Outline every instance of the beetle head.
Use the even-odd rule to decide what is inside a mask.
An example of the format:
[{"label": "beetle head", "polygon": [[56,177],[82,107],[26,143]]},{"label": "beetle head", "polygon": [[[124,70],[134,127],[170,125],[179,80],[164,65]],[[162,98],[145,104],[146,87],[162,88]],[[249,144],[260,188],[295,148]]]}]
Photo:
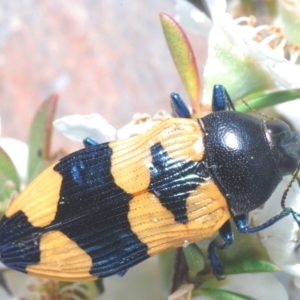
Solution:
[{"label": "beetle head", "polygon": [[265,122],[267,130],[267,137],[270,143],[272,152],[276,162],[278,169],[282,176],[289,175],[295,172],[298,166],[300,153],[300,134],[295,132],[291,131],[289,126],[284,122],[280,120],[269,120]]}]

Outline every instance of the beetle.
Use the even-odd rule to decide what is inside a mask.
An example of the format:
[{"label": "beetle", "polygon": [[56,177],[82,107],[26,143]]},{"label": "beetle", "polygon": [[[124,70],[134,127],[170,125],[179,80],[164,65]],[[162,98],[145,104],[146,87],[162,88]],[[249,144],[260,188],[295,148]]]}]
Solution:
[{"label": "beetle", "polygon": [[285,208],[270,220],[254,228],[248,226],[248,213],[265,203],[284,176],[295,173],[298,165],[300,152],[300,134],[291,131],[288,125],[279,120],[261,120],[255,117],[235,111],[231,99],[222,85],[216,85],[213,90],[212,113],[200,119],[194,119],[178,94],[171,94],[171,100],[174,117],[159,123],[142,135],[100,144],[88,138],[84,141],[85,148],[63,158],[49,167],[32,181],[10,205],[0,223],[0,260],[10,268],[36,276],[67,281],[90,280],[123,273],[129,268],[146,259],[169,248],[177,247],[212,237],[218,230],[223,241],[221,245],[214,240],[210,243],[208,251],[214,274],[220,280],[224,271],[216,253],[216,248],[226,249],[233,241],[229,220],[233,219],[238,230],[245,233],[256,232],[291,214],[300,227],[300,215],[290,208]]}]

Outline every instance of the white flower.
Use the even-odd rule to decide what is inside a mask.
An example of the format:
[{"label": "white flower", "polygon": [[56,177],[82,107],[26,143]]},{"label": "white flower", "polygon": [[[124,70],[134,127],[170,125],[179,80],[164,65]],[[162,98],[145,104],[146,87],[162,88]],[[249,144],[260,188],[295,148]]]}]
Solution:
[{"label": "white flower", "polygon": [[[95,281],[78,282],[70,283],[62,285],[58,281],[50,279],[45,279],[37,278],[12,270],[6,270],[3,274],[6,286],[10,294],[6,293],[8,292],[1,287],[0,288],[0,294],[1,300],[6,300],[23,299],[25,300],[42,299],[95,299],[98,294],[98,291],[95,285]],[[79,297],[77,294],[83,295]]]},{"label": "white flower", "polygon": [[[269,255],[273,262],[281,268],[281,270],[289,272],[300,277],[300,269],[298,265],[299,253],[296,253],[300,250],[295,250],[299,245],[298,237],[299,233],[299,227],[291,215],[289,215],[271,226],[258,232],[261,238],[261,241],[268,252]],[[283,193],[291,179],[291,176],[286,176],[276,189],[272,195],[264,205],[263,208],[255,210],[251,214],[255,226],[256,226],[266,221],[282,211],[281,204],[280,205]],[[292,207],[296,212],[300,212],[300,188],[298,182],[294,182],[287,195],[286,203],[286,207]]]},{"label": "white flower", "polygon": [[[209,32],[212,27],[212,21],[203,13],[196,9],[194,5],[184,0],[175,0],[176,4],[176,8],[177,14],[175,18],[177,22],[178,22],[186,29],[192,32],[200,35],[206,38],[208,38],[208,36]],[[224,1],[219,1],[222,2]]]},{"label": "white flower", "polygon": [[18,298],[10,295],[1,285],[0,288],[0,299],[3,300],[18,300]]},{"label": "white flower", "polygon": [[53,122],[54,127],[60,132],[69,138],[75,140],[82,142],[85,138],[89,137],[98,143],[108,142],[117,139],[129,138],[130,136],[142,134],[161,121],[170,117],[171,116],[163,112],[159,112],[152,118],[147,114],[135,114],[132,121],[119,130],[118,131],[111,125],[99,114],[85,115],[74,115],[68,116],[58,119]]},{"label": "white flower", "polygon": [[27,176],[28,153],[28,145],[21,141],[11,138],[0,138],[0,146],[7,154],[10,158],[16,169],[20,179],[23,184],[25,184]]},{"label": "white flower", "polygon": [[1,293],[6,292],[6,296],[4,293],[2,298],[1,296],[1,300],[25,299],[31,299],[29,297],[31,293],[29,288],[28,287],[32,284],[34,284],[35,280],[37,280],[32,277],[12,270],[6,270],[3,275],[6,284],[8,289],[11,294],[10,296],[1,286]]},{"label": "white flower", "polygon": [[148,114],[143,113],[143,114],[138,113],[133,116],[133,120],[131,121],[126,125],[117,131],[117,135],[118,139],[120,139],[127,138],[131,136],[143,134],[155,125],[165,119],[170,118],[170,115],[167,114],[163,112],[159,112],[151,118],[152,117]]},{"label": "white flower", "polygon": [[[207,104],[211,104],[212,88],[214,84],[223,84],[226,88],[233,101],[251,93],[278,88],[287,89],[300,87],[300,66],[295,63],[299,50],[289,49],[290,60],[285,59],[286,40],[279,29],[268,33],[272,28],[266,25],[254,27],[250,18],[243,17],[235,20],[226,12],[226,2],[222,1],[206,1],[213,21],[208,36],[208,59],[204,69],[204,84],[202,100]],[[300,256],[298,248],[299,227],[291,215],[285,218],[259,233],[271,259],[283,270],[300,278]],[[190,29],[206,37],[202,32],[210,26],[206,16],[194,6],[183,0],[177,0],[177,18],[184,28]],[[281,197],[289,179],[285,178],[262,209],[256,210],[252,214],[254,225],[258,225],[271,218],[282,210],[280,203]],[[292,122],[295,128],[300,131],[299,116],[300,100],[279,105],[276,110]],[[296,181],[289,192],[286,206],[292,206],[296,212],[300,213],[300,188]],[[285,299],[275,293],[270,299]],[[253,287],[253,281],[259,274],[248,280]],[[293,5],[295,1],[282,1]],[[294,33],[299,36],[299,30],[295,29]],[[261,296],[257,299],[268,299]],[[277,47],[269,47],[273,43]],[[298,12],[300,6],[297,1]],[[219,8],[215,9],[218,2]],[[267,291],[274,290],[270,287]],[[232,290],[238,292],[238,288]],[[259,42],[257,36],[261,38]],[[259,286],[262,286],[260,281]]]},{"label": "white flower", "polygon": [[115,139],[116,133],[115,128],[106,121],[101,115],[97,114],[92,114],[90,115],[74,115],[68,116],[58,119],[53,122],[53,126],[59,131],[69,138],[81,142],[88,137],[93,139],[98,143],[103,143]]},{"label": "white flower", "polygon": [[298,132],[300,132],[299,112],[300,110],[300,100],[295,100],[297,101],[292,101],[285,103],[280,104],[275,106],[274,108],[276,112],[291,124],[293,128],[294,129]]},{"label": "white flower", "polygon": [[[280,34],[276,31],[261,40],[260,42],[256,41],[256,37],[265,31],[270,30],[271,26],[264,26],[254,27],[251,18],[240,18],[234,21],[229,14],[225,13],[226,5],[225,1],[221,0],[219,1],[206,1],[214,24],[209,32],[208,45],[208,59],[204,69],[204,80],[203,101],[207,104],[211,103],[212,88],[214,84],[223,84],[226,88],[233,99],[235,100],[254,92],[276,88],[285,88],[299,87],[300,67],[285,59],[283,48],[285,44],[284,38],[274,49],[268,46],[277,38],[281,38]],[[194,6],[183,0],[177,0],[177,18],[181,24],[189,29],[193,26],[195,27],[194,31],[201,33],[209,27],[207,17]]]},{"label": "white flower", "polygon": [[162,280],[160,272],[159,265],[158,257],[156,256],[150,258],[128,270],[128,271],[123,277],[117,276],[112,276],[104,279],[105,290],[104,294],[97,297],[97,300],[107,299],[111,300],[130,299],[141,299],[145,300],[160,299],[166,299],[162,294]]},{"label": "white flower", "polygon": [[168,298],[168,300],[190,300],[191,298],[193,288],[194,290],[194,285],[192,284],[184,284],[177,290],[171,294]]}]

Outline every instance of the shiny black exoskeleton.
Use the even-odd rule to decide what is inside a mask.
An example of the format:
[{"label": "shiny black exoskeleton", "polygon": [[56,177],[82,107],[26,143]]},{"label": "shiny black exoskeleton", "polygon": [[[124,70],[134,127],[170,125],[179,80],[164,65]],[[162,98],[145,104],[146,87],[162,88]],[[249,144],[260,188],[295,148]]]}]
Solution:
[{"label": "shiny black exoskeleton", "polygon": [[[228,203],[234,221],[238,230],[244,233],[252,233],[265,229],[284,217],[291,214],[300,227],[300,215],[291,209],[283,207],[282,212],[257,227],[249,227],[248,220],[248,213],[264,204],[271,195],[284,176],[293,174],[298,168],[300,152],[300,134],[291,131],[288,125],[282,121],[273,119],[265,121],[243,113],[236,112],[232,102],[224,87],[216,84],[213,92],[212,113],[202,118],[200,122],[203,126],[206,158],[206,163],[211,176],[217,184]],[[224,243],[220,245],[214,240],[209,247],[209,254],[214,274],[218,279],[222,279],[223,268],[215,252],[215,248],[224,249],[231,245],[234,237],[228,220],[221,228],[219,232]],[[178,100],[179,96],[172,94],[172,100],[178,107],[173,110],[177,116],[189,118],[190,116],[183,107]]]},{"label": "shiny black exoskeleton", "polygon": [[[250,211],[262,205],[270,196],[284,175],[291,174],[296,170],[298,163],[297,144],[292,143],[293,139],[297,134],[290,131],[287,125],[281,121],[277,120],[273,120],[264,122],[250,115],[245,114],[232,111],[223,111],[209,115],[201,119],[206,130],[205,142],[207,161],[214,179],[222,190],[228,202],[233,215],[239,215]],[[272,133],[273,128],[277,128],[284,124],[281,132]]]}]

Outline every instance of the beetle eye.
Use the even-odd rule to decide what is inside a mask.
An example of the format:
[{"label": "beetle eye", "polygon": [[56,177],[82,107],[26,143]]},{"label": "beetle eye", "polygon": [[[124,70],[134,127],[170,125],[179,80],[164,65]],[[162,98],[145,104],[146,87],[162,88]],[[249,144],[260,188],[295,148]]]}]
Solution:
[{"label": "beetle eye", "polygon": [[291,132],[290,127],[284,122],[280,120],[270,120],[265,122],[266,127],[268,131],[271,135],[271,139],[272,151],[281,174],[286,175],[292,174],[297,168],[299,159],[299,144],[295,137],[295,133]]},{"label": "beetle eye", "polygon": [[296,156],[289,155],[291,156],[286,155],[280,158],[278,166],[282,175],[289,175],[293,173],[297,168],[298,166],[298,162],[299,158]]},{"label": "beetle eye", "polygon": [[279,134],[284,131],[289,130],[290,130],[290,127],[284,122],[280,120],[269,120],[268,122],[267,120],[265,124],[270,134],[275,135]]}]

